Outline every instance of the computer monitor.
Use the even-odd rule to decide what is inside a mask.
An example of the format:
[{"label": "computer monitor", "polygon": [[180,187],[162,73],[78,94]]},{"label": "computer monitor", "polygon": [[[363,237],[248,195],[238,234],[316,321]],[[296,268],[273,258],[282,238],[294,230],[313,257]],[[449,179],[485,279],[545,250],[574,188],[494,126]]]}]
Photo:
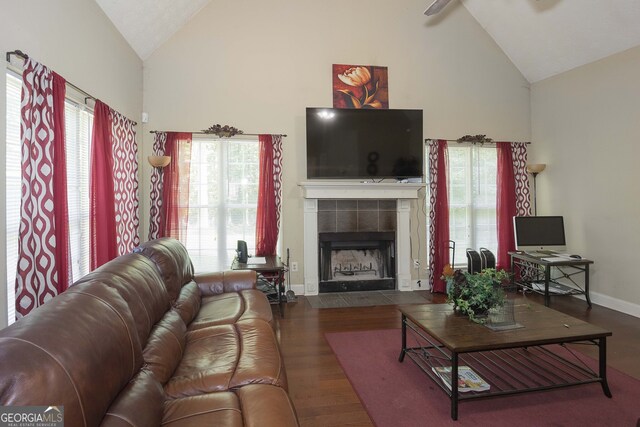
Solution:
[{"label": "computer monitor", "polygon": [[241,240],[237,240],[237,248],[236,250],[237,254],[238,262],[242,263],[246,263],[248,259],[248,251],[246,242]]},{"label": "computer monitor", "polygon": [[563,217],[561,216],[531,216],[527,217],[523,216],[514,216],[514,230],[516,246],[517,250],[528,252],[534,251],[553,250],[558,251],[564,250],[566,246]]}]

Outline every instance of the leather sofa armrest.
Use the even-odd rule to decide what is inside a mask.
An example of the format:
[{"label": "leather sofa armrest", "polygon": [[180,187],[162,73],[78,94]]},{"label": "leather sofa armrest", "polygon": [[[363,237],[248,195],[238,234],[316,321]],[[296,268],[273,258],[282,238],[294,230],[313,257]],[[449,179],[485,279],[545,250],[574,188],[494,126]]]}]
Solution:
[{"label": "leather sofa armrest", "polygon": [[256,272],[249,270],[230,270],[228,271],[209,273],[200,273],[195,275],[194,279],[198,286],[203,297],[221,294],[221,293],[238,292],[243,290],[256,289],[257,277]]}]

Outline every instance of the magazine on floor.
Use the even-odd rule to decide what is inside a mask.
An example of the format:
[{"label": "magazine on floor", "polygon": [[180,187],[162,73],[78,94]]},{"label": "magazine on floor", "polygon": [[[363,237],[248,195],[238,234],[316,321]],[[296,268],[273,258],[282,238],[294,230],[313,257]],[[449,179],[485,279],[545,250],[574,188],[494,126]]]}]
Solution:
[{"label": "magazine on floor", "polygon": [[[471,391],[478,392],[490,390],[490,385],[485,381],[474,371],[468,366],[458,366],[458,392],[467,392]],[[432,369],[434,373],[440,377],[445,385],[451,390],[451,367],[433,367]]]}]

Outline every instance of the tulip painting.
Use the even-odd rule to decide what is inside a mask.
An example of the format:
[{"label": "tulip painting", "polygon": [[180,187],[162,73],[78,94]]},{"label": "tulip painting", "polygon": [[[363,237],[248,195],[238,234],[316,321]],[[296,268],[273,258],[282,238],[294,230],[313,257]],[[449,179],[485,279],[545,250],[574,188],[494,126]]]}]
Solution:
[{"label": "tulip painting", "polygon": [[373,66],[349,65],[333,64],[333,104],[334,108],[361,108],[388,109],[388,78],[387,67]]}]

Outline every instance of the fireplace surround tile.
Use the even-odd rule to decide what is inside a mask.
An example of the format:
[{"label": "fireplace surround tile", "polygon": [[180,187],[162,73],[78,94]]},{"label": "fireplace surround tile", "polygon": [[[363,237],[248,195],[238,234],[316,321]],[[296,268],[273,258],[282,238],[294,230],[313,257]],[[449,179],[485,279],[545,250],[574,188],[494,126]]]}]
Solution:
[{"label": "fireplace surround tile", "polygon": [[379,231],[396,231],[396,211],[381,211],[378,213],[379,217]]},{"label": "fireplace surround tile", "polygon": [[338,232],[344,232],[357,231],[358,223],[357,211],[337,211],[336,214],[337,214],[336,225],[337,225],[336,230]]},{"label": "fireplace surround tile", "polygon": [[318,201],[318,211],[336,211],[337,200],[326,199],[322,199]]},{"label": "fireplace surround tile", "polygon": [[377,211],[378,209],[378,200],[358,200],[357,203],[357,207],[359,211],[367,210],[372,211]]},{"label": "fireplace surround tile", "polygon": [[337,210],[340,211],[356,211],[357,209],[357,200],[337,200]]},{"label": "fireplace surround tile", "polygon": [[382,211],[391,211],[395,212],[397,208],[397,202],[396,200],[392,200],[382,199],[384,200],[379,200],[379,210]]},{"label": "fireplace surround tile", "polygon": [[337,232],[337,213],[334,209],[333,211],[318,211],[318,232]]},{"label": "fireplace surround tile", "polygon": [[378,211],[357,211],[357,231],[378,231]]}]

